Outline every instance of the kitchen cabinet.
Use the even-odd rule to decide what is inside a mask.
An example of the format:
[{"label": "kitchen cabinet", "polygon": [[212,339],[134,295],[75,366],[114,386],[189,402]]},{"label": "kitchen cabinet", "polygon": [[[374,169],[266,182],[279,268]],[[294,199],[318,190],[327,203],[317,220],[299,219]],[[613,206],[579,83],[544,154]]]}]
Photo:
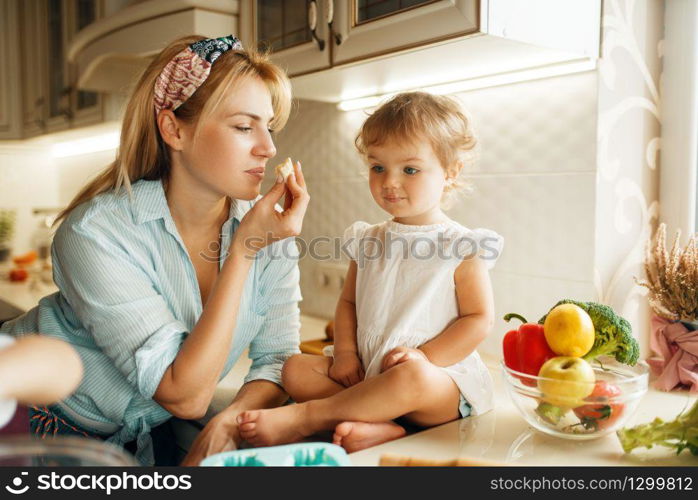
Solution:
[{"label": "kitchen cabinet", "polygon": [[96,20],[102,11],[102,0],[6,0],[1,3],[0,28],[4,38],[0,53],[0,68],[4,77],[0,98],[3,104],[0,114],[0,139],[24,139],[42,134],[96,123],[102,120],[102,106],[101,97],[98,93],[77,91],[76,77],[72,67],[66,62],[65,53],[67,46],[78,31]]},{"label": "kitchen cabinet", "polygon": [[487,0],[486,20],[483,18],[483,30],[490,35],[526,43],[540,47],[546,47],[592,58],[599,57],[601,25],[601,0],[527,0],[523,3],[519,0]]},{"label": "kitchen cabinet", "polygon": [[97,20],[100,14],[102,1],[98,0],[77,0],[47,1],[41,0],[38,8],[45,11],[45,25],[39,25],[40,30],[47,34],[46,55],[42,58],[47,64],[48,83],[44,87],[46,117],[45,131],[51,132],[98,123],[102,119],[101,96],[97,93],[77,90],[76,76],[73,66],[66,62],[65,54],[68,46],[78,32]]},{"label": "kitchen cabinet", "polygon": [[330,0],[243,0],[240,7],[239,34],[244,46],[253,46],[263,51],[270,50],[275,63],[282,67],[292,76],[321,70],[331,67],[329,35],[331,30],[327,21],[333,5]]},{"label": "kitchen cabinet", "polygon": [[21,58],[19,52],[19,28],[18,24],[19,16],[19,0],[8,0],[0,3],[0,53],[0,139],[12,139],[22,137],[22,110],[21,101],[16,98],[20,95],[19,63]]},{"label": "kitchen cabinet", "polygon": [[[244,44],[271,49],[273,59],[293,77],[294,96],[298,98],[332,102],[363,98],[397,91],[491,77],[505,78],[510,74],[530,70],[561,74],[583,68],[594,69],[600,46],[601,0],[424,0],[243,0],[240,5],[239,30]],[[300,23],[304,8],[308,13],[305,28]]]},{"label": "kitchen cabinet", "polygon": [[270,49],[275,62],[286,69],[290,76],[296,76],[328,68],[416,47],[472,33],[478,30],[479,0],[245,0],[241,5],[239,26],[242,43],[253,45],[262,50]]},{"label": "kitchen cabinet", "polygon": [[479,32],[479,0],[351,0],[335,2],[335,18],[333,22],[334,42],[332,61],[334,65],[344,64],[397,52]]},{"label": "kitchen cabinet", "polygon": [[[77,89],[77,72],[74,65],[68,64],[68,73],[72,119],[72,125],[77,127],[99,122],[103,120],[102,95],[97,92],[81,90]],[[68,44],[74,39],[76,34],[102,17],[104,10],[103,0],[73,0],[66,5],[67,10],[65,18],[67,22],[65,29],[67,33],[65,54]],[[61,59],[66,60],[65,55]]]}]

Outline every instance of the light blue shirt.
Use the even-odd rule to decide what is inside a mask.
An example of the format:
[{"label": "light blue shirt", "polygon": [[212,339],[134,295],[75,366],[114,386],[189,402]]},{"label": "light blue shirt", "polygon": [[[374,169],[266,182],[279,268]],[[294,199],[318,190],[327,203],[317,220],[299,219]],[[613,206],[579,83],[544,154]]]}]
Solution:
[{"label": "light blue shirt", "polygon": [[[84,364],[84,379],[74,394],[60,403],[60,407],[79,424],[114,435],[108,440],[121,445],[137,438],[137,459],[143,464],[152,466],[154,459],[149,430],[172,416],[152,399],[165,371],[176,357],[182,343],[201,315],[202,305],[195,270],[170,213],[161,182],[141,180],[132,185],[132,199],[125,193],[106,193],[76,207],[58,228],[52,248],[54,280],[60,291],[42,299],[38,306],[17,319],[3,325],[0,331],[16,335],[37,331],[67,341],[76,348]],[[253,364],[244,382],[263,379],[280,384],[282,365],[287,358],[298,351],[300,326],[298,303],[301,298],[299,285],[298,250],[292,237],[267,246],[259,252],[245,282],[232,343],[221,378],[225,376],[247,347]],[[239,222],[255,201],[232,200],[229,218],[222,227],[220,254],[224,257]]]}]

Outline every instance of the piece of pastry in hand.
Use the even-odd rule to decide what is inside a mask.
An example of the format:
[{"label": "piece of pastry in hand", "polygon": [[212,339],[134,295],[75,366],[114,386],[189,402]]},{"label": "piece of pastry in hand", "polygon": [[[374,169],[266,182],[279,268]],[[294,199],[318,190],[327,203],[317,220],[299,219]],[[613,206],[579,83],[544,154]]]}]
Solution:
[{"label": "piece of pastry in hand", "polygon": [[284,183],[290,174],[294,172],[293,164],[291,158],[287,158],[284,162],[280,164],[275,167],[277,178],[280,174],[283,178]]}]

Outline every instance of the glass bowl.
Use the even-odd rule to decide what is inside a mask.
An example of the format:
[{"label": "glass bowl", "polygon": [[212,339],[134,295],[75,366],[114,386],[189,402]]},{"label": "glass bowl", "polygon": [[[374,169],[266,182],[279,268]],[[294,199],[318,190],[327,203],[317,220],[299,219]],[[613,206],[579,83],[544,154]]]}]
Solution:
[{"label": "glass bowl", "polygon": [[[589,394],[591,387],[590,382],[579,382],[567,380],[558,380],[530,375],[510,369],[501,361],[504,384],[510,397],[518,411],[528,424],[543,433],[562,438],[576,440],[594,439],[611,433],[623,426],[636,410],[641,399],[647,391],[649,369],[647,363],[639,362],[634,366],[623,365],[609,357],[601,357],[598,361],[591,362],[595,377],[594,391]],[[542,391],[541,387],[547,390],[547,395]],[[577,397],[581,394],[587,396]]]},{"label": "glass bowl", "polygon": [[0,438],[0,467],[5,466],[115,466],[121,467],[138,465],[134,458],[122,448],[107,442],[79,437],[58,436],[47,439],[42,439],[31,436],[9,436]]}]

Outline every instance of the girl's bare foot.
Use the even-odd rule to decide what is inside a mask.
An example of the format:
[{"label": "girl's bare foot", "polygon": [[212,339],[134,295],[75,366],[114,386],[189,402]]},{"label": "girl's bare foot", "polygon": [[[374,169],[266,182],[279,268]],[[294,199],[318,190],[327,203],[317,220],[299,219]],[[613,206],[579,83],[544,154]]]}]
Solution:
[{"label": "girl's bare foot", "polygon": [[305,430],[303,426],[305,419],[304,404],[294,404],[273,409],[245,411],[239,415],[237,420],[241,438],[256,446],[266,446],[298,442],[312,433]]},{"label": "girl's bare foot", "polygon": [[333,443],[341,446],[349,453],[357,451],[399,438],[406,434],[405,429],[399,425],[392,422],[371,423],[361,422],[343,422],[336,426],[333,438]]}]

